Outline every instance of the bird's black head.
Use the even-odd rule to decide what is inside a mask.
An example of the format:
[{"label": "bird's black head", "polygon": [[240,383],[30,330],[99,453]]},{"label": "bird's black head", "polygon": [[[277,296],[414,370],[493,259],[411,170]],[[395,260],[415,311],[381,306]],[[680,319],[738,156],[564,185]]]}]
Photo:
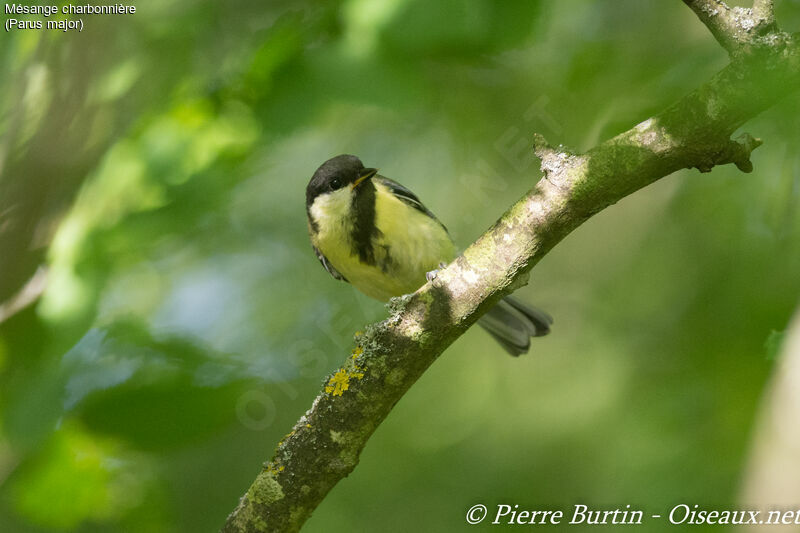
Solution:
[{"label": "bird's black head", "polygon": [[306,190],[306,207],[312,206],[315,198],[321,194],[334,191],[346,186],[356,186],[362,181],[375,175],[378,169],[365,168],[358,157],[351,155],[343,154],[329,159],[316,170],[309,183]]}]

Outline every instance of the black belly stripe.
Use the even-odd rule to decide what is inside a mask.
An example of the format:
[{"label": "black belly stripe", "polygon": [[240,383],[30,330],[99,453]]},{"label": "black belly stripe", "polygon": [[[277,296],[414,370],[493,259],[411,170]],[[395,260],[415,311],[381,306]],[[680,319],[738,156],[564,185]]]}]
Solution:
[{"label": "black belly stripe", "polygon": [[394,261],[391,255],[391,250],[390,246],[386,245],[380,245],[383,250],[383,256],[382,260],[379,265],[382,271],[388,274],[390,270],[394,267]]},{"label": "black belly stripe", "polygon": [[360,261],[369,265],[376,265],[375,254],[373,244],[373,239],[380,237],[382,232],[375,226],[375,202],[376,188],[370,179],[356,187],[353,201],[354,221],[351,233],[351,242],[353,253],[359,256]]}]

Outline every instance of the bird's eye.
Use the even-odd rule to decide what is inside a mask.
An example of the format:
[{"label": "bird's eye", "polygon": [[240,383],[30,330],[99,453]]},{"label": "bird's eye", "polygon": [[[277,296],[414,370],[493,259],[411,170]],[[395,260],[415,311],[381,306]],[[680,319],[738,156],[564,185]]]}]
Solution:
[{"label": "bird's eye", "polygon": [[341,183],[339,179],[337,178],[333,178],[330,183],[330,186],[331,190],[335,190],[341,187]]}]

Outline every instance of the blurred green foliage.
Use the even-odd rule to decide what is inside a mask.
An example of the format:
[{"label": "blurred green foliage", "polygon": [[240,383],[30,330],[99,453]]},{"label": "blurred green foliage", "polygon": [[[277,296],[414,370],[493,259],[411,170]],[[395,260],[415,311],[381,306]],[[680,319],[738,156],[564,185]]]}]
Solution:
[{"label": "blurred green foliage", "polygon": [[[475,238],[535,181],[538,171],[527,141],[533,131],[581,150],[625,130],[700,84],[728,61],[706,30],[681,3],[625,1],[569,2],[415,0],[275,1],[269,3],[141,0],[135,16],[87,18],[85,33],[16,32],[0,34],[0,217],[21,216],[19,252],[0,247],[3,283],[17,291],[42,263],[48,284],[37,302],[0,323],[0,532],[215,531],[277,443],[309,405],[324,378],[347,354],[354,331],[386,314],[380,305],[335,282],[319,266],[307,241],[303,193],[308,179],[320,162],[338,153],[352,153],[415,190],[463,246]],[[374,436],[354,473],[332,492],[307,525],[307,531],[448,531],[465,529],[464,513],[474,503],[516,503],[525,508],[569,509],[574,502],[607,507],[630,505],[665,514],[673,504],[731,505],[736,501],[755,411],[779,342],[800,290],[800,175],[798,101],[788,100],[746,125],[766,143],[754,155],[755,172],[748,176],[725,166],[708,175],[685,171],[661,181],[597,216],[549,254],[520,295],[548,309],[557,318],[553,335],[536,341],[531,355],[512,361],[478,330],[462,337],[418,383]],[[800,1],[779,2],[779,22],[795,31],[800,20]],[[667,530],[666,524],[648,523],[648,531]]]}]

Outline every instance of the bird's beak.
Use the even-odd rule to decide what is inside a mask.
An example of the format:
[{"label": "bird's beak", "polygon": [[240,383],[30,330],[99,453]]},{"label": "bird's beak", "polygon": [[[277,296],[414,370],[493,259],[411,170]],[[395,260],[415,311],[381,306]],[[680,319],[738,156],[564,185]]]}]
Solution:
[{"label": "bird's beak", "polygon": [[379,169],[373,168],[364,168],[361,172],[359,176],[351,185],[351,189],[354,189],[360,184],[364,181],[376,175]]}]

